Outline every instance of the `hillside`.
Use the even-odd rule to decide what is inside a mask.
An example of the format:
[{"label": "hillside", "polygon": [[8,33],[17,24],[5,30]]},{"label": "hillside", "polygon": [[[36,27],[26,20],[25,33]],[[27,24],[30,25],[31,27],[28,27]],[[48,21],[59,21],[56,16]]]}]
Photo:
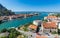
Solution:
[{"label": "hillside", "polygon": [[0,16],[2,16],[7,15],[5,16],[16,14],[10,10],[9,10],[2,5],[0,3]]}]

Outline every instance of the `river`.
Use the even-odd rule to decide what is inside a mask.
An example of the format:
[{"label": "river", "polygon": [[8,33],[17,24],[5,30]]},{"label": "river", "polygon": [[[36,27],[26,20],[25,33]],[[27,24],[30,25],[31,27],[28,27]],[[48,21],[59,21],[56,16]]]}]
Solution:
[{"label": "river", "polygon": [[27,23],[32,22],[35,20],[39,20],[37,19],[42,20],[43,20],[45,16],[48,16],[48,13],[46,13],[42,12],[44,13],[39,13],[39,16],[34,16],[22,19],[16,19],[9,21],[5,22],[1,24],[0,25],[0,30],[4,29],[5,27],[7,29],[13,27],[18,27]]}]

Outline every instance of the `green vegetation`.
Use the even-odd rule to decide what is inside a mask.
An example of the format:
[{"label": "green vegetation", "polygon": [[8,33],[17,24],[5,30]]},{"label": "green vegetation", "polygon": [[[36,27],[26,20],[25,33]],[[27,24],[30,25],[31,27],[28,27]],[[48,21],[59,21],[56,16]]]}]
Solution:
[{"label": "green vegetation", "polygon": [[58,14],[52,14],[52,16],[55,16],[60,17],[60,13],[56,13]]},{"label": "green vegetation", "polygon": [[58,33],[60,36],[60,29],[58,29]]},{"label": "green vegetation", "polygon": [[14,28],[12,28],[10,29],[6,30],[8,29],[4,29],[0,32],[4,32],[8,31],[9,33],[9,35],[8,36],[4,36],[0,37],[1,38],[16,38],[20,35],[21,36],[22,34],[25,38],[26,36],[19,32]]},{"label": "green vegetation", "polygon": [[27,36],[26,35],[22,36],[24,35],[20,35],[16,38],[27,38]]},{"label": "green vegetation", "polygon": [[60,17],[60,13],[59,13],[55,15],[58,17]]},{"label": "green vegetation", "polygon": [[8,30],[10,34],[9,34],[8,38],[17,38],[18,35],[21,35],[21,33],[17,31],[15,31],[17,30],[13,28]]},{"label": "green vegetation", "polygon": [[26,24],[25,23],[24,27],[28,27],[31,23],[32,24],[31,22]]},{"label": "green vegetation", "polygon": [[27,29],[25,26],[24,31],[29,31],[28,28]]},{"label": "green vegetation", "polygon": [[53,32],[51,33],[53,34],[57,34],[59,33],[55,31]]},{"label": "green vegetation", "polygon": [[13,15],[15,13],[13,12],[12,11],[7,9],[0,4],[0,16],[8,15],[6,16],[11,15]]},{"label": "green vegetation", "polygon": [[2,20],[0,20],[0,25],[2,22]]},{"label": "green vegetation", "polygon": [[[29,25],[33,23],[30,23],[32,22],[28,23],[22,26],[21,26],[17,28],[21,30],[28,31],[29,31],[28,28]],[[21,29],[21,28],[22,28],[23,29]]]},{"label": "green vegetation", "polygon": [[0,37],[1,38],[8,38],[6,37]]},{"label": "green vegetation", "polygon": [[8,30],[4,28],[5,29],[3,29],[0,31],[1,33],[8,32]]},{"label": "green vegetation", "polygon": [[20,27],[17,28],[20,29]]},{"label": "green vegetation", "polygon": [[48,22],[47,18],[46,20],[43,20],[44,22]]}]

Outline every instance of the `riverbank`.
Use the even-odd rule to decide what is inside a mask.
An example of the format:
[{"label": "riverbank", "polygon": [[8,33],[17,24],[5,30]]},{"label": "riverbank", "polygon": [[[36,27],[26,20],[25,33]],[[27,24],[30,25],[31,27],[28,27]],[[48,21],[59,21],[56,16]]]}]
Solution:
[{"label": "riverbank", "polygon": [[18,27],[19,30],[28,31],[29,31],[28,27],[30,27],[28,26],[32,24],[32,22],[31,22],[29,23],[28,23],[24,25]]},{"label": "riverbank", "polygon": [[39,15],[36,13],[34,14],[17,14],[9,16],[0,16],[0,21],[2,21],[2,23],[10,20],[17,19],[21,19],[34,16]]},{"label": "riverbank", "polygon": [[35,16],[30,17],[22,19],[16,19],[9,21],[5,22],[1,24],[0,25],[0,30],[5,29],[3,28],[9,29],[7,28],[15,27],[15,28],[23,25],[27,23],[29,23],[35,20],[41,19],[39,20],[45,19],[43,18],[49,14],[47,13],[39,13],[38,17],[37,15]]}]

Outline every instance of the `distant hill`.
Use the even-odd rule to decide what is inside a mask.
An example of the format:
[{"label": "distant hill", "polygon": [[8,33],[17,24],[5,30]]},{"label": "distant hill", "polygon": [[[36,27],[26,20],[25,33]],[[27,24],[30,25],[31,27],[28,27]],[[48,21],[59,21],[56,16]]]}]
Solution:
[{"label": "distant hill", "polygon": [[15,11],[15,14],[31,14],[38,13],[42,13],[38,11]]},{"label": "distant hill", "polygon": [[9,10],[2,5],[0,3],[0,16],[2,16],[7,15],[5,16],[16,14],[10,10]]}]

